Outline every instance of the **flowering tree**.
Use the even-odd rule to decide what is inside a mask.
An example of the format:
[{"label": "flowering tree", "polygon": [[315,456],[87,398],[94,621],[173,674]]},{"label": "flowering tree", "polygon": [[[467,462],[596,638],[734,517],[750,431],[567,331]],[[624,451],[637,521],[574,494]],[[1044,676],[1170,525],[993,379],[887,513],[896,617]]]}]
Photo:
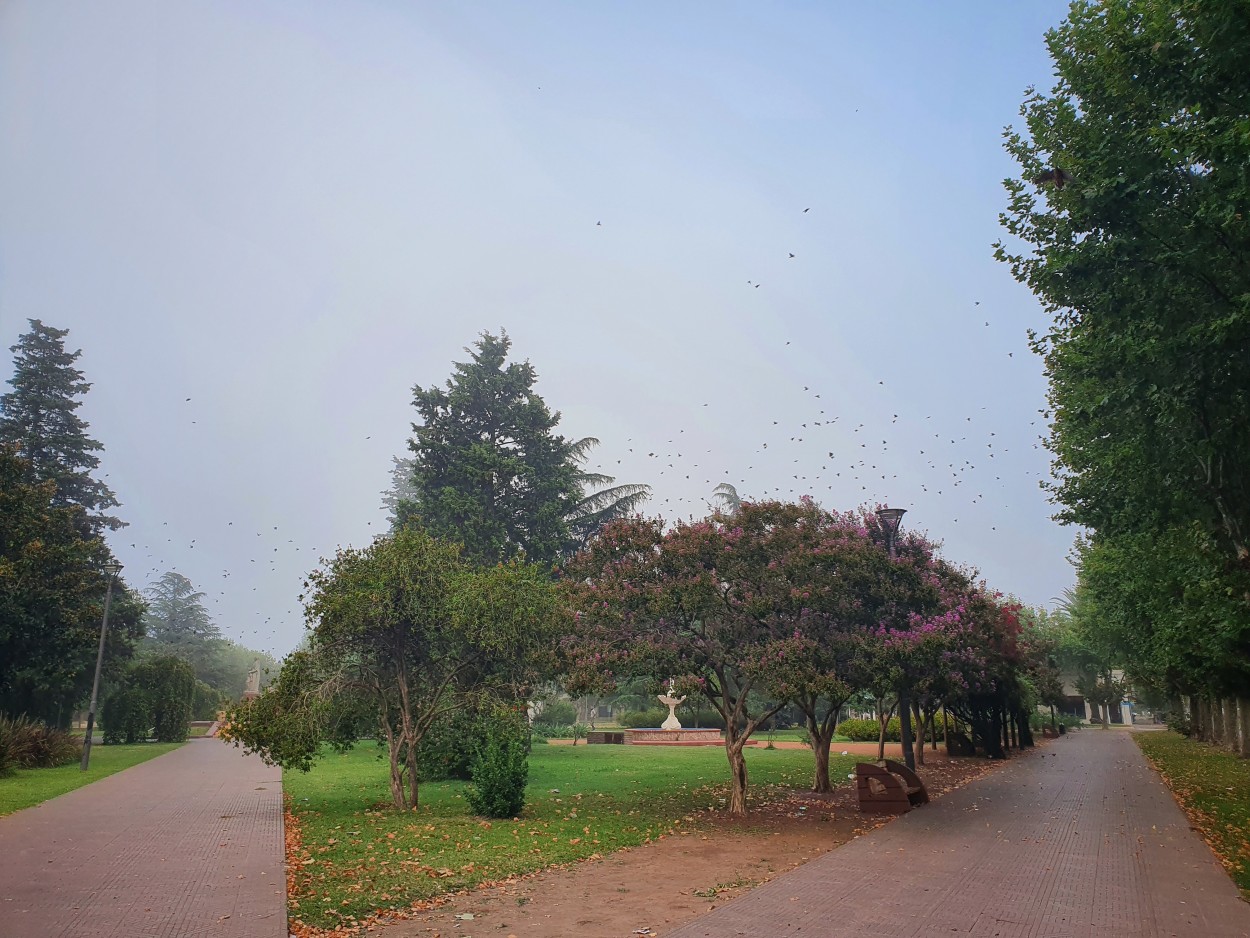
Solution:
[{"label": "flowering tree", "polygon": [[674,677],[677,691],[702,695],[725,719],[725,746],[731,774],[730,813],[745,814],[748,777],[743,748],[754,731],[781,708],[783,700],[757,705],[762,692],[771,691],[780,666],[811,644],[804,636],[804,621],[811,613],[794,593],[783,563],[776,562],[810,513],[810,506],[775,503],[743,504],[735,516],[716,515],[707,521],[679,523],[667,530],[659,520],[633,519],[611,523],[590,547],[571,562],[564,572],[580,627],[572,645],[568,686],[572,693],[610,690],[618,680],[634,676]]}]

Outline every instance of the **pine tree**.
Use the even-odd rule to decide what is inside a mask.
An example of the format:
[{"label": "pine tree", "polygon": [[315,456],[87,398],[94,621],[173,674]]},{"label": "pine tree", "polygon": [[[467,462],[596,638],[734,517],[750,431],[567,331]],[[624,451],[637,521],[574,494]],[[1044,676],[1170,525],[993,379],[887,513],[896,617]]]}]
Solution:
[{"label": "pine tree", "polygon": [[[11,444],[0,444],[0,713],[21,714],[67,726],[74,708],[84,702],[92,684],[107,578],[100,568],[110,558],[102,539],[88,534],[81,507],[54,505],[55,485],[52,481],[32,481],[30,467]],[[105,679],[111,679],[133,654],[142,606],[121,580],[114,583],[105,657]]]},{"label": "pine tree", "polygon": [[31,329],[10,350],[16,353],[14,376],[8,381],[14,390],[0,397],[0,442],[16,444],[31,473],[31,481],[53,481],[56,486],[54,504],[60,506],[78,505],[85,509],[92,532],[98,534],[105,527],[116,531],[124,523],[104,512],[120,504],[111,489],[90,474],[98,467],[102,444],[88,435],[88,424],[74,412],[82,405],[81,398],[91,387],[75,364],[82,351],[67,352],[63,342],[69,331],[48,326],[37,320],[29,320]]},{"label": "pine tree", "polygon": [[411,515],[431,533],[463,543],[466,555],[479,563],[492,564],[524,553],[529,560],[551,563],[570,547],[569,517],[580,500],[580,481],[574,444],[554,432],[560,418],[532,388],[538,375],[529,361],[506,363],[511,341],[503,331],[499,336],[483,333],[465,363],[455,363],[455,372],[445,387],[414,388],[414,402],[423,423],[414,424],[412,490],[417,494]]},{"label": "pine tree", "polygon": [[144,645],[158,654],[173,655],[189,662],[200,678],[204,678],[213,665],[223,640],[219,629],[202,603],[206,594],[196,591],[190,580],[177,572],[169,571],[145,591],[148,605],[144,618],[145,636]]}]

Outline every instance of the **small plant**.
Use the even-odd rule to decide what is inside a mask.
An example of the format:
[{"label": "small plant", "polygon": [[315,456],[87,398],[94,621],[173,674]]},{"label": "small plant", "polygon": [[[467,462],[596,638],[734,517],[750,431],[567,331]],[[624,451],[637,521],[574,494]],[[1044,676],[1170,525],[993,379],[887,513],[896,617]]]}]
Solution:
[{"label": "small plant", "polygon": [[524,737],[511,722],[502,721],[489,729],[486,739],[472,765],[472,785],[466,793],[466,799],[475,814],[492,818],[509,818],[518,816],[523,809],[529,769]]},{"label": "small plant", "polygon": [[578,723],[574,723],[571,728],[571,737],[573,740],[573,745],[576,745],[577,740],[585,738],[589,728],[588,728],[586,724]]}]

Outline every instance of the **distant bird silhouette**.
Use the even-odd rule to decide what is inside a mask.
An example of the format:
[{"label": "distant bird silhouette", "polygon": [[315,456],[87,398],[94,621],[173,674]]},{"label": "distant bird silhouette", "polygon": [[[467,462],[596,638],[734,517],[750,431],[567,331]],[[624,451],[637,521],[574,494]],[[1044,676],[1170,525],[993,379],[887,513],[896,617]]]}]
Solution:
[{"label": "distant bird silhouette", "polygon": [[1072,177],[1068,172],[1057,166],[1051,166],[1053,167],[1034,176],[1031,180],[1034,184],[1039,185],[1053,184],[1057,190],[1062,190],[1066,185],[1072,181]]}]

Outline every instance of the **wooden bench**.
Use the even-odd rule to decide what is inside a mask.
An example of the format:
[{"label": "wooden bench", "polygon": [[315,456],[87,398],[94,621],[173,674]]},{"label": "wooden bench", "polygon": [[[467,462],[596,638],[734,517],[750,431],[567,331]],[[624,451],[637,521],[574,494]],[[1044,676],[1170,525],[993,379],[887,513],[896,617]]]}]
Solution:
[{"label": "wooden bench", "polygon": [[862,813],[891,814],[906,813],[916,806],[928,803],[929,797],[921,779],[903,764],[891,759],[876,763],[857,763],[855,773],[859,808]]}]

